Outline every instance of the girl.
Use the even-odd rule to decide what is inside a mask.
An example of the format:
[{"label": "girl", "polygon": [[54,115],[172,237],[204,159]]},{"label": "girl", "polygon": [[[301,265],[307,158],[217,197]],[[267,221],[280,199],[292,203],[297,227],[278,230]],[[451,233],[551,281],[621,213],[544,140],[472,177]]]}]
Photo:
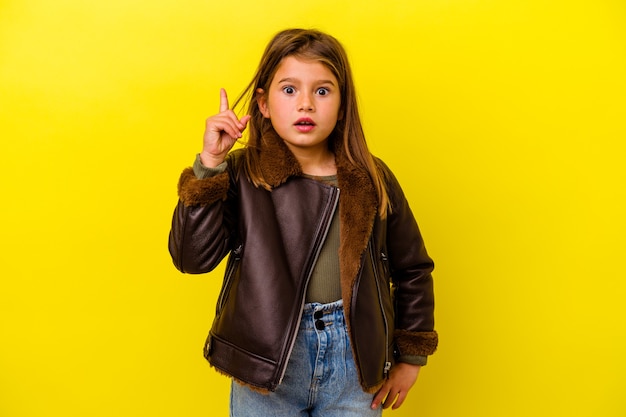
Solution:
[{"label": "girl", "polygon": [[[383,408],[400,406],[437,343],[433,317],[432,261],[427,254],[420,232],[398,182],[385,164],[369,153],[360,122],[354,86],[345,51],[335,38],[315,30],[292,29],[279,32],[268,45],[252,82],[237,103],[248,94],[248,115],[239,118],[229,107],[226,91],[220,90],[220,113],[207,119],[202,150],[192,167],[183,172],[178,185],[179,203],[175,209],[168,247],[178,270],[188,273],[209,273],[228,254],[225,276],[213,324],[203,352],[213,368],[233,378],[230,406],[232,416],[380,416]],[[230,150],[249,125],[249,138],[243,149]]]}]

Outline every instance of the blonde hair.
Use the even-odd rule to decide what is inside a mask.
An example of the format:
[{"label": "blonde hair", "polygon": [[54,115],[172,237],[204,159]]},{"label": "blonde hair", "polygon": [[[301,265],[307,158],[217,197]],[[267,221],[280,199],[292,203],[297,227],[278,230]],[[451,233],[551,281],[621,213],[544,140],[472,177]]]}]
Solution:
[{"label": "blonde hair", "polygon": [[[248,103],[248,113],[251,117],[249,128],[249,137],[246,146],[253,149],[261,149],[263,135],[272,129],[271,121],[262,115],[255,96],[258,88],[268,91],[273,78],[282,60],[289,56],[318,61],[328,67],[337,79],[341,94],[340,119],[329,139],[329,149],[335,149],[340,145],[349,162],[364,169],[369,173],[377,193],[380,217],[384,219],[391,208],[383,178],[367,146],[358,110],[356,93],[351,70],[345,50],[338,40],[331,36],[318,30],[296,29],[287,29],[276,34],[267,46],[252,80],[236,101],[234,107],[245,99]],[[251,181],[257,186],[270,189],[260,170],[257,152],[248,152],[246,169]],[[341,141],[341,143],[331,143],[335,141]]]}]

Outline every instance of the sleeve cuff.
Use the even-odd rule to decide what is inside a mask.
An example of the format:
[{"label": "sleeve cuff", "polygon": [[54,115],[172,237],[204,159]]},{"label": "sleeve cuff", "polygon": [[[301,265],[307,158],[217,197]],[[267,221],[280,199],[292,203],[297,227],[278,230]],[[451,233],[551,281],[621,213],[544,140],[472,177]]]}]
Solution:
[{"label": "sleeve cuff", "polygon": [[417,355],[402,355],[397,358],[397,362],[401,362],[410,364],[415,365],[423,366],[427,365],[428,358],[427,356]]},{"label": "sleeve cuff", "polygon": [[197,154],[193,166],[193,171],[195,175],[198,179],[204,179],[212,177],[224,172],[227,167],[227,162],[225,161],[221,163],[221,164],[214,168],[207,167],[203,165],[200,158],[200,154]]}]

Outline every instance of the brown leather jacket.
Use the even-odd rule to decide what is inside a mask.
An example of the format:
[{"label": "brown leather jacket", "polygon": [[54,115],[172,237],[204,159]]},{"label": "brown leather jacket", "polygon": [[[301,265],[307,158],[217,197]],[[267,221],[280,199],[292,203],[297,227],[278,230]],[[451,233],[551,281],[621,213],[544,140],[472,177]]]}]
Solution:
[{"label": "brown leather jacket", "polygon": [[218,299],[215,318],[205,348],[205,356],[217,370],[253,387],[273,391],[281,382],[296,335],[303,306],[307,283],[335,209],[340,209],[340,268],[342,295],[351,343],[362,387],[369,392],[377,391],[397,355],[431,355],[438,344],[433,315],[434,301],[431,273],[434,264],[427,254],[418,227],[398,182],[386,166],[378,161],[387,183],[393,211],[383,221],[378,214],[376,194],[368,174],[350,164],[340,151],[336,153],[338,188],[300,176],[301,166],[280,139],[274,141],[261,153],[260,162],[265,178],[273,188],[271,192],[253,185],[242,172],[243,150],[230,152],[225,172],[206,179],[198,179],[190,167],[184,171],[179,182],[179,202],[174,213],[169,240],[169,249],[176,268],[185,273],[206,273],[213,269],[229,254],[222,290]]}]

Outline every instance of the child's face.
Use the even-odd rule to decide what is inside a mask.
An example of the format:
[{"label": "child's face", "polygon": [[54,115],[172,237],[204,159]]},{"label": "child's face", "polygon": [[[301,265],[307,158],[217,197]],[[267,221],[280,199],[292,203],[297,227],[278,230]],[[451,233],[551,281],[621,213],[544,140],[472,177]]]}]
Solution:
[{"label": "child's face", "polygon": [[274,129],[296,155],[311,154],[318,152],[328,152],[327,140],[338,120],[341,103],[339,86],[336,78],[326,66],[317,61],[300,59],[293,56],[288,56],[282,60],[273,78],[268,92],[258,89],[258,104],[263,116],[270,119]]}]

